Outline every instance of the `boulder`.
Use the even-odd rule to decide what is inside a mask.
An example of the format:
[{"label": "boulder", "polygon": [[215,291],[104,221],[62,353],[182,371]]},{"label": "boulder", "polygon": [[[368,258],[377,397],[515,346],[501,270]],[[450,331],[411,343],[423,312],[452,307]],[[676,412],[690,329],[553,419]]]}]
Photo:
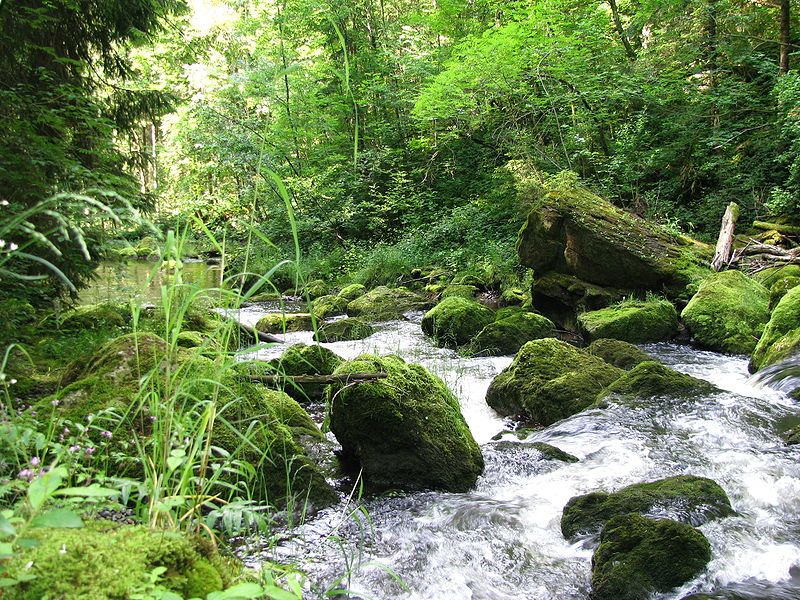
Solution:
[{"label": "boulder", "polygon": [[490,384],[486,398],[488,404],[502,416],[521,416],[535,424],[546,426],[583,410],[595,401],[598,393],[622,375],[623,371],[602,360],[564,342],[551,338],[528,341],[516,355],[511,365],[502,371]]},{"label": "boulder", "polygon": [[331,419],[329,426],[342,446],[345,459],[353,462],[356,470],[361,469],[365,483],[375,490],[398,488],[409,490],[438,489],[463,493],[474,485],[484,466],[482,454],[462,415],[458,401],[441,380],[420,366],[406,363],[402,358],[393,355],[382,357],[363,355],[354,360],[343,363],[334,373],[343,375],[358,372],[385,372],[388,378],[349,386],[336,384],[330,387]]},{"label": "boulder", "polygon": [[651,356],[633,344],[621,340],[606,338],[602,338],[594,341],[586,348],[586,352],[594,356],[596,356],[617,367],[628,371],[640,363],[654,360]]},{"label": "boulder", "polygon": [[315,332],[314,337],[315,341],[322,342],[334,342],[359,340],[367,337],[375,333],[375,328],[366,321],[362,319],[354,317],[350,317],[324,324]]},{"label": "boulder", "polygon": [[800,277],[796,276],[791,276],[789,277],[783,277],[774,282],[769,289],[770,293],[769,308],[773,310],[788,291],[800,285]]},{"label": "boulder", "polygon": [[637,399],[645,399],[657,397],[668,397],[691,398],[715,393],[720,391],[717,387],[708,382],[671,369],[657,361],[649,360],[638,364],[628,371],[602,391],[599,398],[605,398],[614,397],[628,400]]},{"label": "boulder", "polygon": [[328,294],[328,286],[326,282],[320,279],[316,279],[306,283],[303,289],[303,295],[312,300]]},{"label": "boulder", "polygon": [[332,316],[345,314],[350,300],[343,297],[331,295],[324,295],[312,301],[310,311],[319,319],[325,319]]},{"label": "boulder", "polygon": [[584,313],[578,316],[579,329],[587,340],[610,338],[635,343],[643,343],[665,341],[675,336],[678,331],[678,315],[673,305],[669,301],[656,299],[645,301],[630,300],[601,310]]},{"label": "boulder", "polygon": [[711,559],[711,546],[703,534],[689,525],[666,519],[651,519],[632,513],[615,517],[608,522],[602,532],[599,545],[592,558],[592,600],[648,600],[657,592],[668,592],[690,581],[702,573]]},{"label": "boulder", "polygon": [[735,354],[751,354],[754,349],[769,318],[769,291],[762,285],[738,271],[724,271],[710,276],[701,284],[699,290],[684,309],[681,317],[696,342],[702,347],[717,351]]},{"label": "boulder", "polygon": [[751,277],[762,284],[765,288],[770,289],[775,283],[784,278],[791,277],[800,277],[800,265],[794,264],[790,264],[782,266],[772,267],[759,271]]},{"label": "boulder", "polygon": [[531,446],[541,453],[544,459],[549,460],[554,460],[569,463],[576,463],[580,461],[577,457],[549,444],[542,442],[534,442]]},{"label": "boulder", "polygon": [[426,305],[426,300],[404,287],[394,288],[379,286],[350,302],[347,307],[347,315],[352,316],[358,316],[370,321],[385,321],[403,318],[406,312],[423,309]]},{"label": "boulder", "polygon": [[123,328],[131,321],[131,308],[128,304],[105,303],[95,304],[78,306],[64,313],[59,320],[59,328],[68,331],[105,328]]},{"label": "boulder", "polygon": [[455,347],[467,344],[485,327],[494,321],[494,311],[475,301],[459,297],[447,297],[425,314],[421,323],[422,329],[425,334],[433,338],[439,346]]},{"label": "boulder", "polygon": [[576,314],[588,311],[600,310],[621,300],[631,293],[626,290],[604,287],[588,283],[571,275],[553,272],[537,275],[533,283],[531,291],[532,303],[535,308],[563,328],[573,330],[577,328]]},{"label": "boulder", "polygon": [[469,347],[469,353],[476,355],[514,355],[526,342],[555,335],[555,325],[544,316],[528,312],[519,312],[493,322],[484,327],[473,339]]},{"label": "boulder", "polygon": [[[318,345],[307,345],[302,343],[293,345],[286,349],[280,358],[271,360],[270,364],[277,373],[288,376],[313,375],[330,375],[343,361],[340,357],[330,350]],[[287,379],[281,386],[291,397],[301,402],[306,402],[310,400],[321,400],[324,396],[325,386],[321,384],[298,384]]]},{"label": "boulder", "polygon": [[800,287],[795,287],[786,293],[775,308],[765,328],[762,336],[755,348],[750,363],[750,371],[754,372],[762,368],[779,363],[800,351]]},{"label": "boulder", "polygon": [[313,328],[314,317],[309,313],[269,313],[264,316],[256,323],[255,328],[258,332],[273,334],[288,332],[309,331]]},{"label": "boulder", "polygon": [[349,302],[358,298],[366,293],[366,286],[357,283],[346,286],[339,291],[338,297],[345,299]]},{"label": "boulder", "polygon": [[455,297],[459,297],[467,299],[474,299],[479,291],[477,287],[472,285],[452,284],[451,285],[447,285],[441,293],[441,298]]},{"label": "boulder", "polygon": [[666,514],[677,521],[697,526],[714,519],[729,516],[734,513],[726,493],[717,483],[710,479],[688,475],[682,475],[650,482],[631,485],[612,493],[596,492],[574,497],[569,500],[562,513],[561,529],[565,538],[573,540],[580,535],[596,535],[608,521],[614,517],[630,513],[638,513],[643,515]]},{"label": "boulder", "polygon": [[502,291],[500,295],[500,306],[521,306],[530,301],[529,294],[525,292],[525,290],[515,287],[507,288]]}]

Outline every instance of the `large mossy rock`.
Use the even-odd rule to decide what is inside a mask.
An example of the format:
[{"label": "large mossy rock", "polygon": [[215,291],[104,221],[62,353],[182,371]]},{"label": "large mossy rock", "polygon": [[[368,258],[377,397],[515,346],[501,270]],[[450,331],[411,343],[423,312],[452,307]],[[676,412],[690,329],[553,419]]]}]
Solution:
[{"label": "large mossy rock", "polygon": [[795,287],[786,293],[775,308],[753,353],[750,363],[750,371],[756,371],[770,365],[776,364],[800,352],[800,287]]},{"label": "large mossy rock", "polygon": [[375,333],[375,329],[371,324],[364,320],[356,317],[350,317],[324,324],[315,332],[314,337],[315,341],[322,342],[333,342],[361,340]]},{"label": "large mossy rock", "polygon": [[312,301],[310,311],[319,319],[325,319],[331,316],[345,314],[348,305],[350,301],[346,298],[332,295],[324,295]]},{"label": "large mossy rock", "polygon": [[614,397],[629,400],[655,398],[653,397],[690,398],[716,393],[720,391],[717,387],[708,382],[674,370],[657,361],[649,360],[638,364],[624,374],[601,392],[600,398]]},{"label": "large mossy rock", "polygon": [[455,347],[467,344],[485,327],[494,321],[495,316],[493,311],[485,306],[473,300],[460,297],[453,296],[444,299],[424,315],[421,324],[422,329],[425,334],[433,338],[438,345],[448,347]]},{"label": "large mossy rock", "polygon": [[674,235],[655,225],[618,208],[607,201],[576,185],[550,191],[534,200],[534,205],[519,235],[517,248],[521,263],[533,269],[537,275],[553,272],[571,275],[589,283],[611,288],[662,290],[673,295],[681,295],[688,285],[695,283],[707,271],[702,265],[710,261],[711,253],[708,247],[685,237]]},{"label": "large mossy rock", "polygon": [[[218,554],[211,543],[194,540],[176,532],[151,530],[145,527],[122,525],[109,521],[93,521],[78,529],[30,529],[25,535],[39,543],[35,547],[24,549],[3,565],[9,576],[27,575],[34,577],[16,586],[4,588],[3,598],[10,600],[39,600],[43,598],[73,598],[126,600],[138,591],[151,590],[152,597],[170,592],[184,598],[205,598],[208,594],[226,589],[241,568]],[[164,570],[157,583],[150,587],[152,573],[157,567]]]},{"label": "large mossy rock", "polygon": [[549,338],[532,341],[525,344],[516,355],[511,365],[501,372],[490,384],[486,398],[488,404],[502,416],[522,416],[533,423],[546,426],[583,410],[592,404],[600,391],[622,375],[623,371],[588,353],[559,340]]},{"label": "large mossy rock", "polygon": [[769,318],[769,291],[762,285],[738,271],[731,270],[713,274],[702,283],[698,291],[681,313],[681,317],[696,342],[702,347],[717,351],[735,354],[751,354],[755,347]]},{"label": "large mossy rock", "polygon": [[576,315],[584,312],[598,310],[609,306],[621,300],[631,292],[615,288],[603,287],[583,281],[571,275],[555,272],[548,272],[535,277],[531,291],[531,295],[533,306],[563,328],[573,330],[577,328]]},{"label": "large mossy rock", "polygon": [[382,357],[364,355],[343,364],[334,372],[338,375],[362,372],[384,372],[388,378],[352,385],[332,385],[330,390],[331,414],[330,427],[342,446],[344,456],[362,470],[365,483],[374,489],[440,489],[463,493],[474,485],[484,466],[482,454],[462,415],[458,401],[441,380],[418,365],[408,364],[401,358],[393,355]]},{"label": "large mossy rock", "polygon": [[751,277],[762,284],[765,288],[770,289],[776,283],[782,279],[792,277],[800,277],[800,265],[794,264],[767,268],[756,273]]},{"label": "large mossy rock", "polygon": [[345,299],[349,302],[365,294],[367,290],[365,286],[357,283],[346,286],[339,291],[338,297]]},{"label": "large mossy rock", "polygon": [[441,298],[458,297],[469,299],[473,299],[477,296],[479,289],[473,285],[452,284],[445,287],[441,294]]},{"label": "large mossy rock", "polygon": [[379,286],[350,302],[347,307],[347,315],[352,316],[357,316],[370,321],[385,321],[397,319],[401,319],[406,312],[423,309],[426,305],[426,300],[404,287],[394,288]]},{"label": "large mossy rock", "polygon": [[610,338],[635,343],[643,343],[665,341],[675,336],[678,331],[678,314],[673,305],[667,300],[651,300],[647,301],[627,301],[619,305],[581,314],[578,318],[580,330],[588,340]]},{"label": "large mossy rock", "polygon": [[527,312],[517,312],[504,318],[500,318],[484,327],[473,339],[469,347],[469,353],[475,355],[490,356],[515,354],[527,341],[555,336],[555,325],[547,318],[538,314]]},{"label": "large mossy rock", "polygon": [[[270,363],[278,374],[287,376],[318,375],[330,375],[344,360],[330,350],[318,345],[307,345],[302,343],[293,345],[286,349],[279,359],[273,359]],[[300,402],[306,402],[310,400],[321,400],[324,396],[325,388],[324,384],[297,384],[288,379],[282,384],[285,392]]]},{"label": "large mossy rock", "polygon": [[632,513],[647,515],[655,512],[664,513],[677,520],[695,526],[700,525],[710,520],[732,515],[733,511],[726,493],[717,483],[710,479],[688,475],[683,475],[645,483],[630,485],[612,493],[596,492],[574,497],[569,500],[562,513],[561,528],[564,537],[571,540],[580,535],[596,535],[605,523],[616,516]]},{"label": "large mossy rock", "polygon": [[64,313],[59,320],[59,328],[68,331],[105,328],[123,328],[131,321],[131,306],[124,304],[102,303],[100,304],[84,305],[78,306]]},{"label": "large mossy rock", "polygon": [[600,543],[592,558],[592,600],[648,600],[657,592],[668,592],[700,575],[711,560],[711,548],[709,542],[701,532],[689,525],[666,519],[650,519],[633,513],[615,517],[608,522],[600,537]]},{"label": "large mossy rock", "polygon": [[615,339],[603,338],[594,341],[586,348],[586,352],[594,356],[596,356],[617,367],[625,370],[629,370],[641,363],[647,361],[653,361],[652,357],[638,347],[630,343]]},{"label": "large mossy rock", "polygon": [[307,313],[269,313],[264,316],[256,323],[255,328],[259,332],[271,334],[275,334],[287,332],[310,331],[313,327],[314,320],[311,314]]}]

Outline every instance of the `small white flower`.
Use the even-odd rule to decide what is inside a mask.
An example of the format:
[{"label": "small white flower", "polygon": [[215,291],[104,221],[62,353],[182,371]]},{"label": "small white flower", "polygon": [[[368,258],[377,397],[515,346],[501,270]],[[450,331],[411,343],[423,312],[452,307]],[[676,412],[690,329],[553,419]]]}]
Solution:
[{"label": "small white flower", "polygon": [[59,551],[59,554],[66,554],[67,551],[65,543],[64,545],[63,543]]},{"label": "small white flower", "polygon": [[6,244],[5,240],[1,239],[0,240],[0,248],[4,248]]},{"label": "small white flower", "polygon": [[12,243],[9,244],[9,249],[10,251],[14,251],[18,249],[18,244],[12,242]]},{"label": "small white flower", "polygon": [[10,203],[6,200],[2,200],[1,202],[0,200],[0,206],[8,206],[9,204]]},{"label": "small white flower", "polygon": [[0,381],[5,381],[6,378],[6,374],[4,373],[0,373]]},{"label": "small white flower", "polygon": [[88,216],[90,213],[90,209],[88,208],[84,208],[83,213],[84,215]]},{"label": "small white flower", "polygon": [[15,379],[11,379],[10,382],[11,385],[13,385],[17,383],[17,380]]}]

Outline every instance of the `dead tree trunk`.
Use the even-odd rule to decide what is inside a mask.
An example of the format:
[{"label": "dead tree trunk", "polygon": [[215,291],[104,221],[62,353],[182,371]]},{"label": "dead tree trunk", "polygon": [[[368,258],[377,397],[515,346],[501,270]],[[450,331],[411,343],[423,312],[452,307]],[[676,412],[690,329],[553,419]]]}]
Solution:
[{"label": "dead tree trunk", "polygon": [[729,263],[732,252],[736,222],[739,215],[739,207],[735,202],[731,202],[728,206],[724,214],[719,235],[716,246],[715,254],[711,264],[712,269],[717,272],[723,269]]}]

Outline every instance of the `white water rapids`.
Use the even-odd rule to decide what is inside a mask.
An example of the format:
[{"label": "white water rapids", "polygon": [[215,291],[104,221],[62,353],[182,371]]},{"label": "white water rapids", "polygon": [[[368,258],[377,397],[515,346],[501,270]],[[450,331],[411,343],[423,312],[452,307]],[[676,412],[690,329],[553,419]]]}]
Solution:
[{"label": "white water rapids", "polygon": [[[349,598],[441,600],[576,600],[589,598],[592,547],[566,542],[560,531],[561,510],[572,496],[596,490],[612,491],[627,485],[680,474],[706,476],[718,482],[727,492],[737,515],[700,526],[712,545],[713,559],[704,575],[660,599],[678,599],[694,592],[711,593],[714,598],[761,600],[800,599],[800,448],[785,445],[778,432],[797,422],[798,406],[784,394],[749,383],[746,359],[699,351],[686,346],[659,344],[642,347],[668,366],[714,383],[725,392],[696,400],[658,398],[631,405],[586,411],[541,430],[520,441],[510,433],[497,443],[490,439],[508,425],[485,404],[485,392],[492,378],[511,362],[511,357],[468,359],[434,345],[421,333],[418,314],[409,320],[381,324],[377,333],[362,341],[323,344],[346,359],[363,353],[398,354],[442,377],[459,399],[466,419],[485,456],[487,469],[472,492],[461,494],[431,492],[362,501],[367,517],[345,516],[349,509],[343,504],[321,513],[296,530],[288,542],[265,549],[250,547],[243,558],[256,568],[262,559],[296,563],[310,577],[309,598],[337,585],[351,591]],[[545,441],[580,458],[574,465],[545,459],[529,443]],[[240,318],[251,325],[264,313],[265,307],[243,308]],[[310,332],[286,335],[286,343],[311,342]],[[274,358],[286,347],[280,345],[261,352],[259,358]]]}]

